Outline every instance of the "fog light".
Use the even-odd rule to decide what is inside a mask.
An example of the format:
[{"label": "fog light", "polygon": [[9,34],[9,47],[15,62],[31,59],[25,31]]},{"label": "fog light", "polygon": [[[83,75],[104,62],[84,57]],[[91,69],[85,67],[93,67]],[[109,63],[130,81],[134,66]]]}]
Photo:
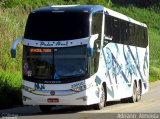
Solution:
[{"label": "fog light", "polygon": [[86,100],[88,99],[86,95],[84,98],[83,96],[83,101],[88,101]]},{"label": "fog light", "polygon": [[25,96],[21,97],[23,98],[23,101],[29,100],[33,100],[30,98]]},{"label": "fog light", "polygon": [[84,97],[80,97],[75,100],[80,100],[87,101],[88,97],[86,96],[82,96]]}]

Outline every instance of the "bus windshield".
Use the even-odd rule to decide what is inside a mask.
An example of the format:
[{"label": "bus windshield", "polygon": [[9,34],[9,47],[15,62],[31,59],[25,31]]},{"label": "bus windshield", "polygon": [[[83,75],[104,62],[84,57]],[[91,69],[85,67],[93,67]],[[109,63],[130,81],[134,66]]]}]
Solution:
[{"label": "bus windshield", "polygon": [[24,46],[23,63],[23,75],[25,79],[32,80],[66,80],[70,78],[77,77],[84,77],[87,73],[88,70],[87,65],[87,47],[86,45],[82,45],[80,46],[69,47],[63,48],[37,48],[28,46]]},{"label": "bus windshield", "polygon": [[89,13],[83,12],[38,12],[34,13],[31,13],[28,18],[25,31],[24,38],[29,39],[36,40],[51,41],[70,40],[75,39],[84,38],[89,36]]}]

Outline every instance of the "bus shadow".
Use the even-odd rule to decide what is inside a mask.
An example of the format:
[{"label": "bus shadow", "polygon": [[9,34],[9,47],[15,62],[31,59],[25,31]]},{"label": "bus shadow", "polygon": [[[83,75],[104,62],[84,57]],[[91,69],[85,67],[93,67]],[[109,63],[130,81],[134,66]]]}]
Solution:
[{"label": "bus shadow", "polygon": [[47,115],[51,115],[55,114],[53,115],[66,114],[73,114],[78,112],[87,110],[91,110],[91,108],[90,107],[82,106],[61,106],[53,107],[51,111],[47,113],[44,113],[40,111],[39,106],[22,106],[24,107],[9,108],[11,109],[0,110],[0,117],[7,117],[7,115],[11,116],[10,115],[14,116],[14,115],[19,117],[20,115],[20,117],[23,116],[32,116]]},{"label": "bus shadow", "polygon": [[[122,102],[120,101],[110,101],[106,103],[106,106],[110,106],[118,104],[122,104]],[[123,103],[125,103],[124,101]]]},{"label": "bus shadow", "polygon": [[[10,115],[14,114],[12,115],[25,116],[33,116],[48,115],[53,115],[68,114],[73,114],[84,111],[91,111],[96,110],[92,107],[94,106],[61,106],[53,107],[51,111],[47,113],[45,113],[41,112],[38,106],[26,106],[22,107],[18,107],[17,109],[9,109],[2,111],[0,109],[0,116],[3,116],[8,114]],[[106,105],[105,109],[106,108],[117,104],[121,104],[121,101],[110,101],[112,102],[107,102]]]},{"label": "bus shadow", "polygon": [[[93,106],[66,106],[68,107],[57,109],[53,108],[51,112],[47,113],[41,113],[43,112],[39,113],[43,115],[48,114],[66,114],[75,113],[83,111],[91,111],[95,110]],[[121,101],[111,101],[106,103],[106,107],[104,108],[108,108],[107,107],[119,104],[123,104],[122,103]],[[123,103],[125,103],[124,101]]]},{"label": "bus shadow", "polygon": [[40,111],[40,109],[38,108],[39,111],[34,113],[33,112],[29,113],[19,113],[18,116],[23,116],[21,117],[27,116],[25,117],[30,116],[43,116],[47,115],[45,116],[54,115],[58,115],[56,116],[63,114],[68,114],[66,115],[71,114],[75,114],[82,111],[94,110],[92,108],[84,106],[59,106],[61,107],[53,108],[52,109],[50,112],[45,113]]}]

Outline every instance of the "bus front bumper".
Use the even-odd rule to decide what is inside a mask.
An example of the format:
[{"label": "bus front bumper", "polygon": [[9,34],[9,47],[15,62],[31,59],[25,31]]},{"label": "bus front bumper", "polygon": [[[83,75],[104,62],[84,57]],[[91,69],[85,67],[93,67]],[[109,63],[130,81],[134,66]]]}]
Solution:
[{"label": "bus front bumper", "polygon": [[99,91],[98,93],[95,87],[91,87],[93,88],[90,88],[80,92],[77,92],[73,94],[61,96],[56,96],[52,95],[48,96],[39,94],[35,94],[27,91],[23,89],[22,91],[23,97],[22,96],[23,100],[23,104],[26,105],[90,105],[95,104],[99,102]]}]

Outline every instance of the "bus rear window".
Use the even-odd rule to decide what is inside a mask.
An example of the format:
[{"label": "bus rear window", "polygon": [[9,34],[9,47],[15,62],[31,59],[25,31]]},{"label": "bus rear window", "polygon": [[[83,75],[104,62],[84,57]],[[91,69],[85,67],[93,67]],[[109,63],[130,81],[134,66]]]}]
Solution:
[{"label": "bus rear window", "polygon": [[25,31],[24,38],[35,40],[52,41],[69,40],[87,37],[89,36],[89,13],[81,12],[83,13],[77,12],[62,12],[58,13],[54,12],[38,12],[36,13],[31,13],[28,18]]}]

